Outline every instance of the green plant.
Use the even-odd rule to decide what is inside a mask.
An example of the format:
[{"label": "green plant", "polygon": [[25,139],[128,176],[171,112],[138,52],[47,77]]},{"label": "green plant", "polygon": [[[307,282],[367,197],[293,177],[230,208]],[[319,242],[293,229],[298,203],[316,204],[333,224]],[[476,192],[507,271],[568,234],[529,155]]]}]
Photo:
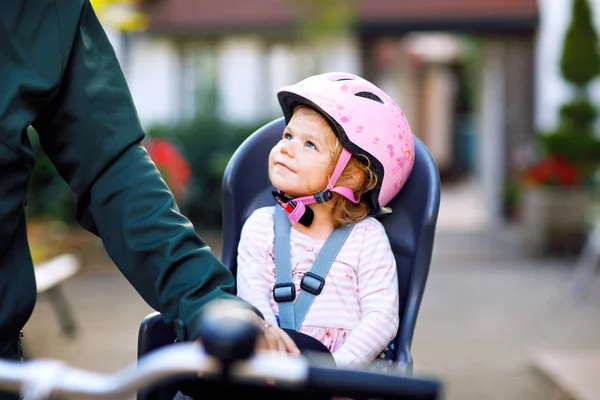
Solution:
[{"label": "green plant", "polygon": [[600,54],[598,50],[598,35],[592,21],[590,5],[588,0],[573,0],[572,5],[572,19],[567,29],[563,44],[563,49],[560,64],[561,73],[566,80],[576,86],[580,91],[584,91],[586,87],[600,72]]},{"label": "green plant", "polygon": [[[176,147],[185,160],[189,162],[191,169],[191,180],[185,189],[185,195],[177,200],[182,212],[192,220],[205,228],[220,228],[222,216],[222,179],[225,168],[233,153],[246,137],[264,122],[248,124],[232,124],[213,117],[199,117],[191,121],[168,125],[156,125],[147,129],[148,138],[147,145],[155,138],[165,138]],[[39,144],[37,133],[31,127],[28,133],[35,159],[35,164],[30,183],[26,211],[29,218],[36,219],[60,220],[69,223],[75,223],[76,197],[57,172]],[[168,174],[168,168],[162,171]],[[168,175],[165,180],[171,180]]]},{"label": "green plant", "polygon": [[503,196],[503,211],[504,215],[510,219],[513,219],[517,217],[518,211],[519,202],[521,198],[522,194],[522,186],[518,179],[513,178],[506,181],[504,185]]},{"label": "green plant", "polygon": [[561,73],[566,81],[573,85],[576,90],[574,97],[560,107],[559,122],[554,130],[538,135],[537,144],[540,155],[538,162],[526,171],[524,175],[538,177],[528,182],[544,182],[544,184],[560,184],[566,180],[550,178],[547,171],[552,170],[553,176],[571,176],[574,172],[578,179],[566,179],[570,184],[587,185],[592,184],[595,172],[600,164],[600,140],[595,132],[595,121],[598,115],[598,110],[588,97],[587,87],[600,73],[600,51],[598,47],[598,36],[592,21],[589,0],[572,0],[572,19],[565,35],[560,62]]},{"label": "green plant", "polygon": [[595,105],[585,98],[578,98],[561,106],[559,113],[559,130],[572,133],[578,132],[584,134],[593,134],[594,122],[598,114],[598,111]]},{"label": "green plant", "polygon": [[184,197],[178,203],[182,212],[195,223],[205,228],[220,228],[222,217],[222,181],[225,168],[232,155],[239,146],[257,127],[262,126],[261,122],[249,124],[237,124],[229,123],[214,117],[199,117],[193,120],[171,125],[157,125],[150,127],[147,131],[149,138],[167,138],[178,148],[185,159],[189,161],[191,168],[191,181]]},{"label": "green plant", "polygon": [[59,220],[71,223],[75,222],[76,197],[67,184],[60,176],[42,148],[36,131],[30,127],[27,132],[35,162],[31,177],[28,191],[26,212],[28,217],[36,219],[42,219]]},{"label": "green plant", "polygon": [[357,7],[356,0],[287,0],[292,7],[296,19],[297,31],[301,37],[309,41],[320,41],[341,35],[345,35],[352,29],[356,23],[357,13]]}]

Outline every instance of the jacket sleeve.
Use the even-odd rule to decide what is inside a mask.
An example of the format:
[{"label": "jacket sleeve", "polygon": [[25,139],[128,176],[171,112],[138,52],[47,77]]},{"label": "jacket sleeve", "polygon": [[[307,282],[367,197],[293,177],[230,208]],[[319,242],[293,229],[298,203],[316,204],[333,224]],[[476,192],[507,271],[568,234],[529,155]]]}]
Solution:
[{"label": "jacket sleeve", "polygon": [[233,294],[234,276],[216,257],[196,233],[192,225],[179,211],[172,195],[140,141],[144,136],[128,87],[112,47],[88,0],[84,0],[77,20],[71,26],[61,25],[63,32],[72,31],[72,40],[68,49],[63,49],[64,71],[60,84],[33,124],[45,152],[78,197],[78,220],[84,228],[100,237],[110,257],[128,280],[150,306],[161,312],[165,321],[172,325],[181,341],[195,336],[194,319],[202,307],[212,300],[226,298],[239,299],[241,304],[248,305]]}]

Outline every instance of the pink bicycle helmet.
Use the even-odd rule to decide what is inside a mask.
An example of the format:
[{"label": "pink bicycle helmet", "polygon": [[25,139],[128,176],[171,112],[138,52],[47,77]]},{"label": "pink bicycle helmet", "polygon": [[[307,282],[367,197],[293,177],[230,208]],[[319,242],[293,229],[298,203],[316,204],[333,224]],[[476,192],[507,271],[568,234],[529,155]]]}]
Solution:
[{"label": "pink bicycle helmet", "polygon": [[361,200],[354,198],[352,189],[334,186],[352,155],[362,154],[367,157],[378,179],[376,188],[363,196],[374,214],[398,194],[409,176],[414,164],[414,138],[408,122],[403,112],[398,106],[386,93],[370,82],[354,74],[333,72],[312,76],[293,85],[283,87],[278,92],[278,99],[283,111],[286,123],[290,122],[295,107],[302,105],[310,107],[324,116],[343,146],[343,150],[325,191],[314,195],[291,200],[292,204],[277,199],[290,216],[293,223],[298,222],[305,212],[307,204],[327,201],[332,197],[331,192],[336,192],[356,203]]}]

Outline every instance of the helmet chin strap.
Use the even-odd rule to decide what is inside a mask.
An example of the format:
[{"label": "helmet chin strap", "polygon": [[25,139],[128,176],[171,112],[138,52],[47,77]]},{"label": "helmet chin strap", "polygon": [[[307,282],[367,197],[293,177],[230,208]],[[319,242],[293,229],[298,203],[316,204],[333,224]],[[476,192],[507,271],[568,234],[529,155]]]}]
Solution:
[{"label": "helmet chin strap", "polygon": [[354,203],[357,203],[361,200],[354,197],[353,190],[347,187],[336,187],[334,186],[348,163],[352,155],[349,151],[343,149],[334,171],[330,177],[328,185],[326,189],[313,195],[296,198],[291,198],[281,191],[273,192],[272,193],[276,201],[288,215],[292,224],[299,223],[307,227],[311,225],[314,219],[314,211],[307,205],[315,203],[325,203],[333,198],[333,192],[340,194]]}]

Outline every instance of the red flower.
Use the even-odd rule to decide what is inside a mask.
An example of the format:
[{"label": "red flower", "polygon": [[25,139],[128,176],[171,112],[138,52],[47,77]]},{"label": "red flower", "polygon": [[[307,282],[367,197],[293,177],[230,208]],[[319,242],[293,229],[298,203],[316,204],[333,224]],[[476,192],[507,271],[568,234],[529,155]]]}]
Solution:
[{"label": "red flower", "polygon": [[151,158],[161,173],[163,178],[173,193],[176,198],[181,196],[187,187],[191,176],[191,169],[189,163],[177,150],[178,149],[165,139],[157,138],[149,142],[146,147]]},{"label": "red flower", "polygon": [[582,178],[578,170],[569,161],[562,157],[558,156],[549,156],[544,158],[525,171],[523,175],[523,179],[525,183],[533,186],[546,185],[557,185],[567,187],[575,186],[581,183]]}]

